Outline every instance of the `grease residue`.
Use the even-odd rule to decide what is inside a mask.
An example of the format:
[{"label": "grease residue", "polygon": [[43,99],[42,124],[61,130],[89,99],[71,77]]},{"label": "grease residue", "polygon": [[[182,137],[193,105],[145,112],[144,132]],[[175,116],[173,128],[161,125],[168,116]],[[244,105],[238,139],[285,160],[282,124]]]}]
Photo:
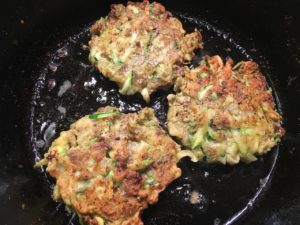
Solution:
[{"label": "grease residue", "polygon": [[56,133],[56,123],[52,122],[53,123],[50,123],[48,127],[45,129],[43,137],[44,139],[45,144],[45,148],[48,148],[49,147],[51,142],[53,138]]},{"label": "grease residue", "polygon": [[64,94],[70,89],[72,85],[70,81],[68,80],[66,80],[59,88],[58,94],[57,92],[58,97],[60,97]]}]

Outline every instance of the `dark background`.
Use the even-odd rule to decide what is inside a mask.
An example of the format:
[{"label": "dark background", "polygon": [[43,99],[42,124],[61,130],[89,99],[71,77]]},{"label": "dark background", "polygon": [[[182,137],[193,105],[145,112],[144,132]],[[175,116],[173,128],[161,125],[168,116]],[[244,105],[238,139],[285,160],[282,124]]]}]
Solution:
[{"label": "dark background", "polygon": [[[100,0],[95,1],[63,0],[22,0],[1,1],[0,12],[0,122],[0,224],[9,224],[20,225],[39,224],[40,217],[45,213],[45,199],[50,199],[49,193],[43,193],[41,178],[37,179],[37,172],[33,170],[31,156],[26,143],[27,132],[26,125],[26,116],[33,83],[35,78],[33,74],[39,67],[43,63],[39,56],[50,51],[49,44],[58,37],[68,37],[78,24],[88,23],[94,20],[97,8],[108,7],[111,2]],[[245,224],[300,224],[300,109],[300,13],[300,2],[295,0],[280,1],[268,0],[261,1],[248,0],[223,1],[162,1],[169,9],[196,14],[200,8],[208,10],[234,25],[234,28],[247,37],[251,37],[270,62],[270,66],[279,76],[275,78],[277,90],[279,94],[285,119],[284,124],[287,133],[283,141],[276,170],[273,179],[271,187],[259,205],[240,223]]]}]

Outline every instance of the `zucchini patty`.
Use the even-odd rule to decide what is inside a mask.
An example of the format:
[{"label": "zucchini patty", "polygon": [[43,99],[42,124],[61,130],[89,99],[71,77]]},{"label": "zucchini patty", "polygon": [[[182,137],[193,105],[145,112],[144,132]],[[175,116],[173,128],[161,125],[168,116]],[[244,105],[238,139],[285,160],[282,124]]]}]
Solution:
[{"label": "zucchini patty", "polygon": [[118,84],[120,93],[127,95],[131,95],[140,92],[145,100],[149,102],[151,93],[161,88],[172,85],[177,77],[183,75],[183,64],[190,62],[194,54],[193,51],[198,48],[202,47],[202,41],[201,34],[197,31],[186,35],[180,21],[172,16],[161,4],[154,2],[150,4],[148,1],[134,3],[129,1],[127,6],[120,4],[112,5],[112,8],[108,16],[97,21],[91,28],[92,37],[89,43],[90,49],[89,61],[95,65],[102,74]]},{"label": "zucchini patty", "polygon": [[70,130],[62,132],[58,138],[53,142],[49,150],[44,157],[36,166],[47,165],[46,171],[53,177],[57,179],[53,195],[55,200],[62,200],[67,207],[78,214],[82,224],[105,225],[120,225],[143,224],[140,218],[141,210],[157,202],[159,193],[165,189],[168,184],[181,175],[181,170],[176,166],[178,153],[180,148],[165,132],[159,125],[152,109],[146,108],[137,113],[122,114],[113,107],[101,108],[94,114],[82,118],[70,126]]},{"label": "zucchini patty", "polygon": [[241,62],[233,66],[233,62],[230,58],[224,65],[220,56],[214,56],[212,57],[206,57],[197,68],[191,69],[186,68],[185,76],[177,79],[174,89],[178,94],[168,96],[169,103],[168,122],[168,128],[170,135],[174,136],[180,140],[180,142],[191,150],[180,152],[181,156],[190,156],[193,161],[221,162],[222,163],[236,164],[241,160],[245,162],[251,162],[256,160],[256,156],[267,152],[279,142],[284,133],[284,129],[281,126],[281,116],[276,112],[271,92],[268,88],[264,77],[260,72],[257,64],[251,61]]}]

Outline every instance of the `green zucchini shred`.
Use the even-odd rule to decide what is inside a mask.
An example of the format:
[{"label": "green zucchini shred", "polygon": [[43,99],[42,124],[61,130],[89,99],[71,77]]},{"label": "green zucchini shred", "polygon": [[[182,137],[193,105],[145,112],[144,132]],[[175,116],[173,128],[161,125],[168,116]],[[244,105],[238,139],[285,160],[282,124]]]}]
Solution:
[{"label": "green zucchini shred", "polygon": [[232,68],[232,70],[236,70],[239,69],[244,62],[242,61],[238,63]]},{"label": "green zucchini shred", "polygon": [[93,48],[90,52],[89,56],[89,60],[90,60],[92,64],[94,64],[99,61],[100,57],[100,53],[94,49]]},{"label": "green zucchini shred", "polygon": [[208,73],[203,71],[198,73],[198,77],[202,78],[203,79],[208,76]]},{"label": "green zucchini shred", "polygon": [[207,132],[207,127],[201,127],[203,128],[199,128],[195,134],[190,138],[191,144],[192,151],[193,150],[201,146],[203,142],[204,138],[204,136]]},{"label": "green zucchini shred", "polygon": [[93,143],[95,143],[99,140],[98,137],[94,137],[89,140]]},{"label": "green zucchini shred", "polygon": [[132,10],[134,14],[139,14],[139,9],[135,8],[132,9],[134,10]]},{"label": "green zucchini shred", "polygon": [[97,222],[98,225],[105,225],[105,219],[99,216],[96,216],[94,217]]},{"label": "green zucchini shred", "polygon": [[57,153],[58,151],[59,155],[64,156],[66,156],[68,152],[68,148],[67,147],[63,147],[59,146],[57,148]]},{"label": "green zucchini shred", "polygon": [[201,88],[201,89],[198,93],[198,99],[201,100],[205,97],[206,93],[213,87],[213,85],[209,85],[203,88]]},{"label": "green zucchini shred", "polygon": [[121,94],[126,94],[132,83],[132,70],[128,75],[124,84],[121,90],[120,91]]},{"label": "green zucchini shred", "polygon": [[77,192],[82,193],[86,191],[90,186],[91,188],[92,182],[90,181],[78,181],[77,184]]},{"label": "green zucchini shred", "polygon": [[43,159],[35,163],[34,168],[36,168],[47,165],[47,163],[48,163],[46,159]]},{"label": "green zucchini shred", "polygon": [[146,170],[146,169],[150,167],[154,160],[150,158],[146,158],[148,159],[141,161],[140,165],[139,165],[137,170],[140,171]]},{"label": "green zucchini shred", "polygon": [[149,186],[154,184],[155,182],[154,178],[153,177],[149,177],[147,180],[146,178],[145,185],[149,185]]},{"label": "green zucchini shred", "polygon": [[118,111],[112,111],[114,112],[100,113],[96,113],[88,115],[88,118],[91,119],[100,119],[108,117],[115,115],[119,115],[122,113]]},{"label": "green zucchini shred", "polygon": [[214,91],[211,95],[211,96],[213,100],[217,100],[219,97],[217,93],[215,92]]}]

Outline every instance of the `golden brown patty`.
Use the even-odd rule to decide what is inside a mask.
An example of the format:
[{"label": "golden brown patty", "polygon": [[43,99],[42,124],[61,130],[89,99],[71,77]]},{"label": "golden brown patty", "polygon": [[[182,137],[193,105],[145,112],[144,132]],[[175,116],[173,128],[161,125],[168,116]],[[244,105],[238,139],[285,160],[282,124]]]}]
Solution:
[{"label": "golden brown patty", "polygon": [[154,2],[150,4],[148,1],[134,3],[129,1],[127,6],[120,4],[112,5],[112,8],[108,16],[97,21],[91,28],[92,38],[89,43],[90,49],[89,59],[98,69],[102,74],[118,84],[121,94],[130,95],[140,92],[145,100],[149,101],[149,95],[156,90],[166,86],[172,85],[177,77],[183,74],[183,64],[189,62],[194,54],[193,51],[198,48],[202,47],[202,39],[200,33],[196,31],[190,34],[186,34],[180,21],[172,16],[161,4]]},{"label": "golden brown patty", "polygon": [[189,155],[194,161],[201,160],[212,162],[219,162],[233,164],[237,163],[241,160],[246,162],[250,162],[256,160],[256,156],[265,153],[278,143],[285,131],[281,127],[281,116],[276,112],[270,88],[269,91],[264,77],[260,72],[257,64],[251,61],[241,62],[232,67],[233,63],[232,60],[227,60],[225,66],[219,56],[205,57],[198,67],[190,70],[186,68],[185,76],[177,79],[175,86],[176,95],[169,95],[168,129],[171,135],[176,137],[187,147],[192,151],[188,152],[186,151],[180,152],[181,156]]},{"label": "golden brown patty", "polygon": [[180,176],[181,170],[176,166],[177,160],[176,154],[180,151],[179,147],[164,131],[159,125],[152,109],[146,108],[137,113],[122,114],[112,107],[101,108],[94,114],[82,118],[70,126],[70,130],[62,132],[59,137],[52,144],[44,159],[36,165],[46,165],[50,175],[56,179],[56,185],[54,189],[54,199],[62,201],[79,215],[82,223],[97,225],[122,225],[143,224],[140,218],[141,210],[145,208],[150,204],[157,202],[159,193],[164,190],[169,183]]}]

